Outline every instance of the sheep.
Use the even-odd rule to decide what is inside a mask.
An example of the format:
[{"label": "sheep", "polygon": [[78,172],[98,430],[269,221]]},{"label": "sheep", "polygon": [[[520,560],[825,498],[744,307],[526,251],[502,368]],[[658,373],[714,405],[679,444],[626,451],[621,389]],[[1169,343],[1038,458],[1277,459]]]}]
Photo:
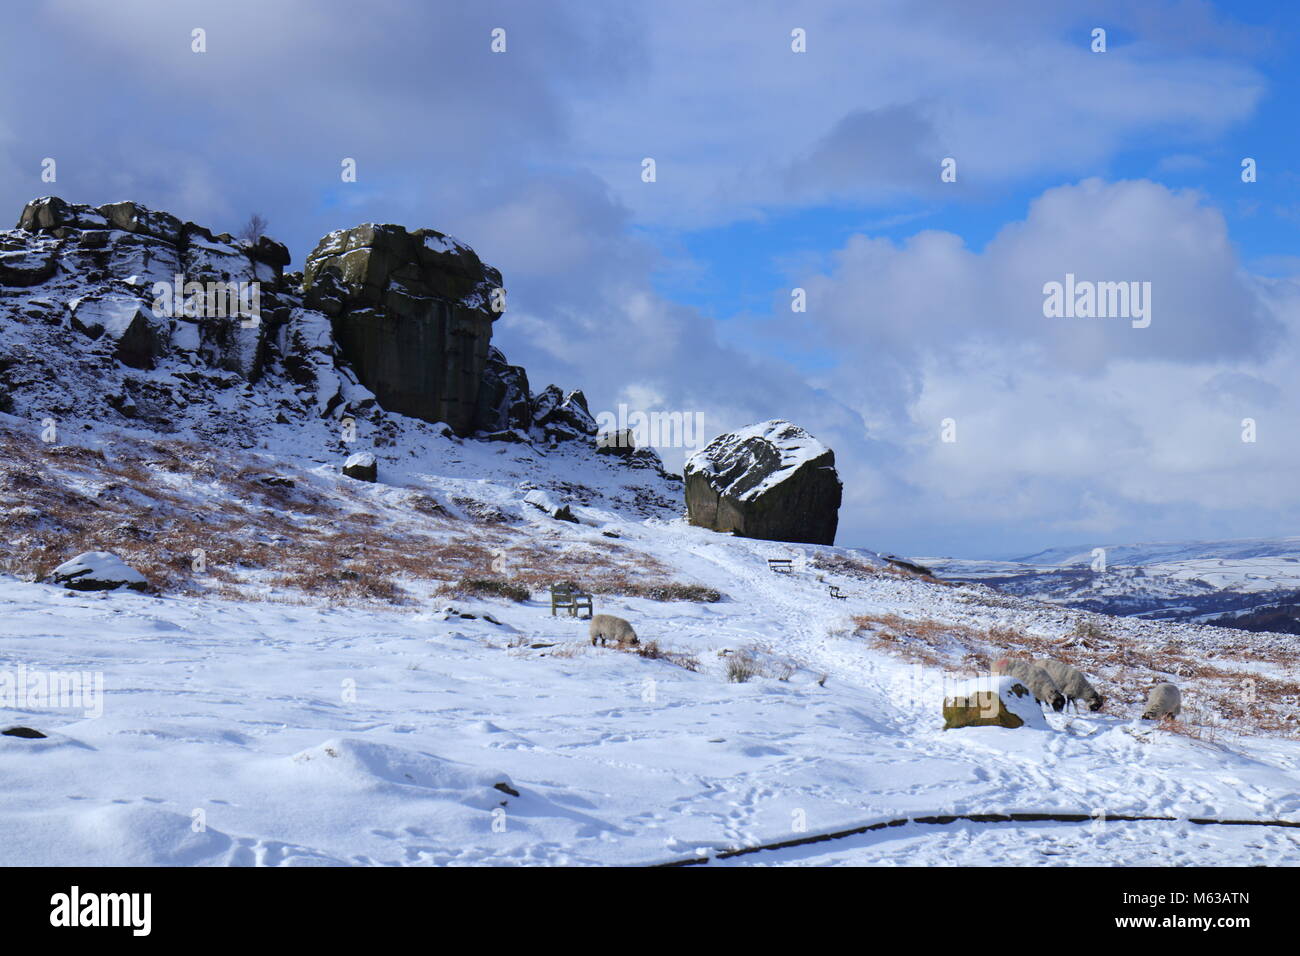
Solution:
[{"label": "sheep", "polygon": [[1054,711],[1061,711],[1065,704],[1065,698],[1051,676],[1039,666],[1028,661],[1002,659],[993,664],[993,673],[1010,675],[1024,682],[1039,702],[1049,704]]},{"label": "sheep", "polygon": [[1177,717],[1181,711],[1181,693],[1178,687],[1172,683],[1165,682],[1155,685],[1150,691],[1145,709],[1142,715],[1142,720],[1159,720],[1169,717]]},{"label": "sheep", "polygon": [[626,644],[636,645],[640,643],[636,634],[629,622],[616,616],[605,614],[598,614],[591,619],[589,629],[591,643],[594,647],[599,637],[601,645],[605,645],[607,639],[612,640],[621,645]]},{"label": "sheep", "polygon": [[1048,673],[1065,696],[1068,703],[1073,703],[1077,712],[1079,700],[1087,703],[1091,711],[1098,711],[1104,706],[1105,698],[1099,694],[1080,670],[1063,662],[1048,659],[1034,662]]}]

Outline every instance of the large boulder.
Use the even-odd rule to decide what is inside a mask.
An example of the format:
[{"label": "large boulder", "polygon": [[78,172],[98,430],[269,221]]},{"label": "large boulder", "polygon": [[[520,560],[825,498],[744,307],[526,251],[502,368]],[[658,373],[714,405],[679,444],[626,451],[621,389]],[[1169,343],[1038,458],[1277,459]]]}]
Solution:
[{"label": "large boulder", "polygon": [[48,236],[38,240],[23,236],[21,241],[0,237],[0,285],[23,287],[41,284],[51,278],[57,270],[57,256],[60,241]]},{"label": "large boulder", "polygon": [[403,226],[368,224],[328,234],[305,260],[303,285],[308,304],[332,315],[335,339],[363,385],[373,391],[383,409],[435,422],[446,422],[462,436],[475,430],[480,384],[488,360],[492,323],[499,314],[491,309],[495,291],[501,288],[501,273],[481,261],[471,248],[429,228],[408,232]]},{"label": "large boulder", "polygon": [[364,452],[352,454],[345,462],[342,471],[345,476],[361,481],[377,482],[377,461],[374,453]]},{"label": "large boulder", "polygon": [[684,471],[686,502],[690,524],[743,536],[768,540],[830,545],[834,542],[843,487],[835,469],[834,453],[801,428],[787,421],[771,420],[719,436],[686,460]]},{"label": "large boulder", "polygon": [[623,458],[629,458],[638,450],[633,429],[622,428],[624,429],[609,429],[598,434],[596,441],[596,454],[617,456]]},{"label": "large boulder", "polygon": [[977,726],[996,726],[1008,728],[1031,727],[1039,729],[1049,729],[1042,711],[1033,695],[1021,681],[1009,676],[993,676],[985,678],[978,678],[953,687],[946,693],[943,703],[944,729]]},{"label": "large boulder", "polygon": [[105,336],[114,343],[113,356],[124,364],[137,369],[152,369],[155,361],[163,352],[167,338],[165,327],[161,327],[150,309],[136,297],[109,293],[103,296],[75,299],[70,304],[73,326],[93,339]]},{"label": "large boulder", "polygon": [[166,212],[155,212],[133,202],[124,201],[103,205],[97,208],[97,212],[104,216],[111,227],[130,233],[141,233],[174,245],[180,244],[184,224],[180,219]]},{"label": "large boulder", "polygon": [[21,212],[16,228],[28,232],[76,229],[102,229],[109,227],[109,221],[103,213],[93,207],[69,203],[58,197],[48,196],[29,201]]}]

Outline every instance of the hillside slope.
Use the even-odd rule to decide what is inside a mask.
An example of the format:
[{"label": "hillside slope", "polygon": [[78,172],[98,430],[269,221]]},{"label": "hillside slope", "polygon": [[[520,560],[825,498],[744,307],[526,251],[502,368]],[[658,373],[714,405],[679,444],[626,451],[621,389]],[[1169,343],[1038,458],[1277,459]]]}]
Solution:
[{"label": "hillside slope", "polygon": [[[48,733],[43,741],[0,737],[2,862],[278,865],[486,863],[648,863],[903,815],[1021,810],[1300,820],[1300,754],[1293,703],[1297,638],[1094,616],[897,572],[862,551],[738,539],[687,526],[671,501],[654,503],[593,471],[590,458],[528,456],[525,447],[436,437],[399,476],[409,488],[344,480],[331,464],[311,468],[240,452],[221,471],[274,471],[317,502],[319,521],[373,529],[376,549],[420,507],[434,515],[408,529],[425,543],[389,575],[399,592],[278,587],[255,561],[227,564],[221,576],[193,574],[163,594],[79,593],[9,577],[0,580],[2,670],[102,672],[102,716],[47,705],[4,709],[4,720]],[[1056,862],[1142,864],[1155,852],[1171,863],[1274,863],[1295,858],[1298,830],[1109,822],[1080,824],[908,826],[807,851],[738,857],[737,862]],[[1102,714],[1049,714],[1052,730],[939,729],[944,677],[978,673],[993,652],[1045,649],[1086,664],[1110,699]],[[589,646],[585,622],[551,615],[542,583],[561,570],[599,586],[597,610],[626,616],[659,657]],[[217,517],[226,509],[260,510],[208,476],[159,470],[133,489],[145,496],[168,475],[169,494]],[[1156,664],[1185,687],[1192,709],[1180,734],[1134,721]],[[521,481],[554,494],[568,486],[577,523],[559,521],[527,502]],[[282,508],[279,551],[311,550],[320,530]],[[523,583],[523,602],[456,591],[469,574]],[[97,427],[85,432],[109,460],[125,437]],[[795,574],[770,573],[768,556],[794,556]],[[461,551],[475,535],[494,545],[476,558]],[[1227,715],[1253,677],[1253,702]],[[390,560],[379,553],[357,568],[369,575]]]}]

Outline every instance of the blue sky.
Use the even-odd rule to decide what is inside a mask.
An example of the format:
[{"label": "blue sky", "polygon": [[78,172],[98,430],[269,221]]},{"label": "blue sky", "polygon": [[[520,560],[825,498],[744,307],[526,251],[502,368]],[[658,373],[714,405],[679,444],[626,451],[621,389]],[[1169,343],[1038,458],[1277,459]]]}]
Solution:
[{"label": "blue sky", "polygon": [[[1089,174],[1112,179],[1151,179],[1174,188],[1202,191],[1225,215],[1243,260],[1263,272],[1285,273],[1284,264],[1269,260],[1298,253],[1296,239],[1300,216],[1300,126],[1291,119],[1300,96],[1300,6],[1267,2],[1240,2],[1206,5],[1258,32],[1237,59],[1257,70],[1265,84],[1257,108],[1243,113],[1217,135],[1177,139],[1174,149],[1162,137],[1169,132],[1152,125],[1150,136],[1140,133],[1092,166]],[[663,292],[724,320],[743,312],[769,310],[773,297],[789,288],[783,265],[793,256],[814,257],[860,231],[901,241],[921,228],[941,229],[960,235],[968,245],[980,249],[1005,223],[1024,218],[1030,200],[1063,180],[1046,172],[984,192],[893,203],[841,203],[775,211],[756,219],[693,230],[651,232],[652,238],[666,250],[683,250],[699,271],[683,277],[669,268],[655,280]],[[1110,53],[1122,55],[1133,36],[1112,24],[1107,37]],[[1242,183],[1240,162],[1248,154],[1262,165],[1256,183]],[[1067,38],[1086,48],[1091,41],[1088,28]]]},{"label": "blue sky", "polygon": [[[0,46],[14,81],[0,89],[0,190],[13,215],[36,194],[95,204],[129,198],[226,231],[260,211],[299,263],[322,234],[367,220],[433,227],[459,236],[504,273],[511,305],[493,340],[541,386],[583,387],[594,408],[701,412],[712,434],[775,416],[797,421],[835,449],[846,490],[839,542],[919,555],[1008,556],[1059,546],[1291,533],[1300,524],[1297,347],[1300,330],[1300,132],[1296,128],[1300,17],[1291,4],[1019,0],[904,2],[584,3],[556,0],[425,3],[375,0],[361,17],[350,2],[49,1],[12,10]],[[1042,285],[1070,273],[1100,281],[1150,281],[1154,321],[1143,330],[1117,319],[1046,320]],[[789,312],[791,288],[807,289],[808,313]],[[958,182],[940,184],[937,164],[956,158]],[[357,159],[358,182],[339,181],[342,158]],[[1258,161],[1258,182],[1241,182],[1242,157]],[[506,53],[489,51],[491,29],[507,30]],[[45,157],[58,160],[57,183],[39,180]],[[1107,52],[1089,50],[1094,27],[1107,29]],[[791,29],[806,30],[807,52],[790,50]],[[641,181],[642,158],[656,159],[657,181]],[[1240,441],[1245,417],[1258,421],[1257,441]],[[206,30],[207,51],[192,51],[192,29]],[[665,461],[678,467],[685,450],[666,448]],[[958,440],[939,440],[949,418]]]}]

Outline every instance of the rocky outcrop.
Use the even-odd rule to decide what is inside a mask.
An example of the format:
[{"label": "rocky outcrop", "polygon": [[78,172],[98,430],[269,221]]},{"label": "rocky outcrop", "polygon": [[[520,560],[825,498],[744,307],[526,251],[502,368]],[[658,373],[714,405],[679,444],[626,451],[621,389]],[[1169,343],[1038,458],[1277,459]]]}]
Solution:
[{"label": "rocky outcrop", "polygon": [[580,389],[564,393],[558,386],[548,385],[544,390],[533,398],[533,424],[547,441],[555,442],[592,439],[597,434],[598,426],[588,407],[586,397]]},{"label": "rocky outcrop", "polygon": [[683,475],[690,524],[758,539],[833,545],[843,489],[835,468],[834,453],[798,426],[775,419],[719,436],[686,460]]},{"label": "rocky outcrop", "polygon": [[501,350],[490,346],[486,364],[480,380],[474,430],[487,434],[521,431],[526,433],[532,425],[532,401],[527,374],[523,367],[510,365]]},{"label": "rocky outcrop", "polygon": [[53,276],[57,268],[57,258],[60,242],[52,237],[44,237],[38,240],[30,240],[26,237],[16,238],[0,237],[0,284],[11,286],[25,287],[43,283]]},{"label": "rocky outcrop", "polygon": [[94,207],[68,203],[55,196],[30,201],[19,216],[16,230],[0,236],[0,284],[26,287],[47,281],[60,272],[84,277],[91,289],[67,302],[73,327],[95,340],[109,357],[135,369],[151,369],[164,354],[190,355],[198,363],[254,381],[261,375],[268,333],[278,317],[274,297],[289,257],[285,246],[263,237],[255,246],[127,201]]},{"label": "rocky outcrop", "polygon": [[303,282],[308,304],[332,316],[334,335],[343,356],[385,409],[434,422],[446,422],[460,435],[475,431],[480,385],[488,360],[492,323],[498,315],[491,308],[496,290],[501,289],[501,273],[482,262],[472,249],[435,230],[421,229],[409,232],[402,226],[368,224],[328,234],[306,259]]},{"label": "rocky outcrop", "polygon": [[[291,258],[285,246],[264,236],[250,243],[129,201],[89,207],[46,196],[26,204],[14,229],[0,231],[0,411],[43,419],[116,422],[246,448],[262,445],[276,425],[309,425],[324,462],[346,454],[359,433],[374,447],[392,446],[401,432],[476,437],[596,456],[596,425],[582,392],[549,386],[534,396],[526,371],[489,344],[502,277],[466,246],[434,230],[370,224],[332,233],[316,245],[302,273],[285,271]],[[664,473],[654,449],[619,447],[612,464]]]},{"label": "rocky outcrop", "polygon": [[662,460],[655,449],[649,446],[637,447],[634,429],[626,428],[608,430],[597,434],[595,441],[596,455],[612,456],[620,460],[629,467],[636,468],[651,469],[665,475]]},{"label": "rocky outcrop", "polygon": [[113,344],[112,358],[138,370],[154,368],[154,359],[162,354],[167,341],[167,330],[161,328],[152,311],[138,299],[128,295],[109,294],[72,300],[69,304],[73,326],[94,340],[106,335]]}]

